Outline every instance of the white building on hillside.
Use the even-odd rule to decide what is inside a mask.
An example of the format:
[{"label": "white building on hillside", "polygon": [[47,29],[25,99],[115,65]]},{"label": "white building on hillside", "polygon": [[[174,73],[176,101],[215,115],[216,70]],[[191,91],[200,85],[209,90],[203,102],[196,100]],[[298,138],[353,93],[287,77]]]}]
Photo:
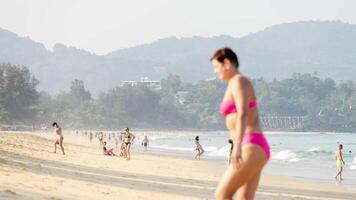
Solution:
[{"label": "white building on hillside", "polygon": [[140,81],[121,81],[121,86],[129,86],[134,87],[140,85],[142,85],[149,88],[158,90],[162,89],[162,84],[160,80],[151,80],[147,77],[142,77]]}]

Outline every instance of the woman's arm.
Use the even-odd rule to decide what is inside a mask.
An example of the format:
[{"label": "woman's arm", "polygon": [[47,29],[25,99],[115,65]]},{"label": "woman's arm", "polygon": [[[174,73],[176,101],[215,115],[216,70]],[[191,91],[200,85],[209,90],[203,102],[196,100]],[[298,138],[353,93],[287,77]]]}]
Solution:
[{"label": "woman's arm", "polygon": [[242,140],[244,136],[247,122],[248,104],[248,92],[247,87],[249,83],[247,78],[240,76],[242,77],[237,77],[233,80],[231,87],[231,91],[235,104],[237,111],[237,113],[235,131],[232,135],[232,139],[235,144],[241,144]]},{"label": "woman's arm", "polygon": [[237,167],[240,167],[242,161],[241,158],[241,144],[244,136],[247,123],[248,103],[248,91],[247,87],[249,83],[248,79],[244,77],[240,76],[238,76],[231,80],[231,93],[234,100],[236,109],[237,111],[236,116],[237,114],[234,132],[232,134],[232,138],[234,146],[231,156],[231,163]]}]

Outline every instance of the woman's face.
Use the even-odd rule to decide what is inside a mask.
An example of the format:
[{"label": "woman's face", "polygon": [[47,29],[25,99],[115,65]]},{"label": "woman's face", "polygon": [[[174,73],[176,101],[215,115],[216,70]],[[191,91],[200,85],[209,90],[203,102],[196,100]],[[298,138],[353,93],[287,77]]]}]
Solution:
[{"label": "woman's face", "polygon": [[233,67],[229,61],[225,59],[224,62],[219,62],[218,60],[214,59],[212,60],[212,64],[214,67],[214,72],[218,77],[219,79],[224,80],[228,80],[230,77],[231,70]]}]

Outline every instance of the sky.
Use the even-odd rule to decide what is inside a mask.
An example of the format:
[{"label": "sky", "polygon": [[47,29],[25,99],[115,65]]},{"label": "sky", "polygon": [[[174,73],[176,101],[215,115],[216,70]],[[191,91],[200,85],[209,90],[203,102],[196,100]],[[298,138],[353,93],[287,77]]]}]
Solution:
[{"label": "sky", "polygon": [[309,20],[340,20],[347,23],[356,24],[356,0],[218,0],[93,0],[0,0],[0,27],[15,33],[22,37],[29,37],[34,40],[43,43],[50,51],[57,42],[89,51],[96,54],[101,55],[120,49],[153,42],[160,39],[174,36],[179,38],[184,37],[200,36],[207,37],[222,35],[229,35],[235,37],[240,37],[250,33],[259,31],[269,26],[284,23]]}]

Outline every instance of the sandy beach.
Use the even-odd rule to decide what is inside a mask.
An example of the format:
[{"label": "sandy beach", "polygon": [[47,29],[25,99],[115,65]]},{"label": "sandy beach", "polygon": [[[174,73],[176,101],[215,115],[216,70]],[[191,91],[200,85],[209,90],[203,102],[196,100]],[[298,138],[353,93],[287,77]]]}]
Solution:
[{"label": "sandy beach", "polygon": [[[91,145],[86,137],[65,134],[64,142],[66,153],[64,157],[59,151],[55,154],[51,153],[53,149],[54,133],[22,133],[0,132],[0,199],[49,199],[53,200],[66,199],[185,199],[212,199],[215,187],[224,170],[224,166],[214,162],[202,160],[198,161],[186,158],[159,155],[140,152],[132,152],[130,162],[118,157],[103,156],[98,141],[94,139]],[[264,174],[256,198],[260,200],[305,199],[356,199],[356,191],[337,185],[331,185],[306,182],[286,177],[268,175]]]}]

